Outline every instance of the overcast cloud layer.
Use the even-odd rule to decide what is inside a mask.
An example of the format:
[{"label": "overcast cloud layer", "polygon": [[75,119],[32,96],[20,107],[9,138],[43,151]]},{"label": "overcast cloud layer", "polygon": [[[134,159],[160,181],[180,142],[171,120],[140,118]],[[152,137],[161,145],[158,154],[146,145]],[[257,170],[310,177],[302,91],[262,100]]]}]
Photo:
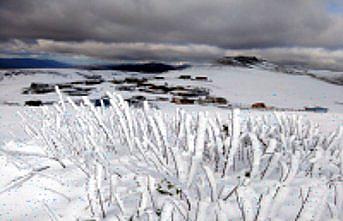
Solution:
[{"label": "overcast cloud layer", "polygon": [[113,59],[126,59],[199,60],[208,60],[231,54],[250,54],[259,55],[275,61],[284,62],[306,62],[319,66],[343,67],[343,12],[339,9],[342,5],[341,1],[324,0],[188,0],[163,1],[159,0],[6,0],[0,0],[0,49],[3,55],[7,53],[61,53],[69,55],[84,55],[98,58]]}]

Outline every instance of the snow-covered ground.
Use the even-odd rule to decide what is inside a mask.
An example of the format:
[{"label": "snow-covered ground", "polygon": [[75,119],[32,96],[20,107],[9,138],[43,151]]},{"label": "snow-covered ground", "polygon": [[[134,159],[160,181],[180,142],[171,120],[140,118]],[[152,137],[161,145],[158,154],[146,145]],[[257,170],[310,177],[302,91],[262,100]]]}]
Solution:
[{"label": "snow-covered ground", "polygon": [[[208,76],[211,82],[205,83],[216,95],[226,97],[230,102],[234,103],[251,104],[260,101],[264,102],[268,105],[287,108],[302,108],[305,106],[320,106],[327,107],[333,112],[343,112],[343,105],[339,104],[343,99],[343,87],[334,85],[306,76],[291,75],[257,69],[253,69],[237,67],[209,66],[211,67],[194,67],[182,71],[182,74],[189,74],[193,76]],[[165,74],[168,77],[172,79],[180,75],[180,72],[176,71]],[[203,86],[204,82],[193,82]],[[191,82],[182,82],[177,82],[186,84]]]},{"label": "snow-covered ground", "polygon": [[[184,70],[173,71],[158,75],[166,78],[152,81],[158,84],[162,84],[167,83],[171,85],[191,85],[205,87],[211,90],[214,95],[225,97],[231,103],[235,103],[247,105],[260,101],[265,103],[270,106],[274,106],[280,108],[299,108],[315,106],[320,106],[328,108],[330,112],[343,112],[343,91],[342,86],[331,84],[308,76],[284,74],[278,72],[268,71],[256,68],[248,68],[224,66],[194,66]],[[37,75],[33,69],[32,74],[24,76],[20,75],[9,77],[5,77],[0,83],[1,92],[0,97],[0,102],[20,103],[33,97],[50,101],[56,100],[55,94],[51,93],[45,95],[33,96],[21,94],[23,88],[29,87],[31,82],[42,83],[63,83],[77,81],[85,78],[79,73],[86,75],[101,75],[105,80],[120,79],[129,76],[135,76],[148,78],[156,75],[148,74],[127,73],[116,71],[90,71],[70,69],[60,70],[51,70],[41,71],[37,70]],[[91,91],[91,97],[98,97],[104,94],[105,91],[114,89],[115,85],[107,82],[97,85],[93,85],[96,89]],[[207,76],[210,81],[197,81],[178,79],[179,75],[203,76]],[[317,75],[331,75],[336,76],[340,73],[336,73],[325,71],[316,71]],[[129,93],[121,92],[125,95]],[[135,94],[143,94],[139,92]]]},{"label": "snow-covered ground", "polygon": [[[225,98],[229,103],[248,107],[255,102],[263,102],[268,106],[297,110],[306,107],[320,106],[329,109],[328,114],[305,112],[295,112],[311,119],[320,124],[325,132],[343,124],[343,87],[325,82],[308,76],[291,75],[255,68],[256,69],[238,67],[199,65],[183,70],[173,71],[156,75],[151,74],[129,73],[117,71],[90,71],[73,69],[23,70],[26,75],[6,76],[0,81],[0,132],[2,139],[6,138],[21,137],[21,127],[17,112],[30,107],[23,106],[26,100],[40,100],[47,102],[54,102],[59,99],[55,92],[43,94],[22,94],[24,88],[29,87],[31,83],[39,83],[58,84],[85,80],[84,75],[88,76],[99,75],[105,80],[104,83],[87,86],[95,89],[90,91],[90,98],[99,99],[108,91],[116,90],[117,85],[107,82],[114,79],[123,79],[127,77],[140,78],[152,78],[149,82],[159,85],[167,84],[177,86],[183,86],[204,87],[210,90],[211,95]],[[126,99],[135,95],[143,95],[166,111],[175,109],[176,105],[169,102],[154,100],[158,97],[166,97],[170,99],[170,95],[148,93],[135,90],[136,91],[119,91]],[[190,110],[207,110],[226,114],[227,109],[218,108],[211,105],[204,106],[196,105],[182,105],[182,108]],[[193,79],[197,76],[206,76],[209,81],[201,81],[178,79],[183,75],[190,75]],[[317,71],[316,73],[327,76],[331,74],[335,76],[339,74],[326,71]],[[0,74],[2,76],[10,71],[2,70]],[[165,79],[153,79],[155,76],[161,76]],[[73,100],[80,100],[80,96],[74,96]],[[248,110],[254,113],[255,110]]]},{"label": "snow-covered ground", "polygon": [[[29,70],[30,74],[26,75],[6,76],[0,81],[0,205],[0,220],[67,220],[86,219],[90,217],[88,202],[84,187],[86,180],[80,171],[74,163],[67,162],[67,168],[62,169],[59,164],[46,158],[37,142],[25,133],[22,121],[17,113],[38,108],[25,106],[25,102],[29,100],[40,100],[44,102],[57,102],[59,96],[55,93],[33,94],[22,94],[24,88],[30,87],[31,83],[40,83],[57,84],[84,81],[86,76],[100,75],[104,81],[100,83],[84,87],[93,87],[88,96],[92,99],[98,99],[104,96],[107,91],[114,92],[118,85],[109,82],[114,79],[124,79],[128,77],[140,78],[144,77],[149,78],[149,82],[158,85],[203,87],[210,90],[211,96],[224,97],[232,106],[247,107],[256,102],[263,102],[268,106],[275,107],[279,110],[288,109],[294,111],[283,111],[287,116],[296,115],[319,125],[319,134],[326,135],[343,126],[343,87],[325,82],[308,76],[289,75],[265,70],[223,66],[196,66],[188,69],[159,74],[160,78],[154,79],[155,75],[149,75],[111,71],[90,71],[70,69],[60,70]],[[126,99],[136,95],[144,95],[164,113],[174,113],[176,107],[181,107],[189,112],[207,111],[209,119],[219,114],[222,119],[227,119],[231,112],[231,108],[224,108],[213,105],[178,105],[170,103],[171,95],[156,94],[133,90],[135,91],[119,91]],[[273,115],[272,111],[248,109],[241,110],[240,116],[241,122],[245,122],[250,117],[255,118]],[[122,186],[134,186],[137,178],[133,173],[127,173],[120,178],[118,185],[118,194],[123,194],[129,189]],[[288,210],[297,210],[301,206],[298,201],[291,200],[297,198],[294,193],[281,209],[285,208],[281,214],[286,216]],[[304,183],[318,181],[299,174],[299,178],[294,181],[293,185],[298,182],[304,192],[303,200],[309,189]],[[320,106],[329,109],[328,113],[317,113],[297,111],[306,107]],[[207,77],[208,81],[179,79],[180,75],[203,76]],[[119,209],[110,207],[114,210],[109,209],[108,220],[115,219]],[[323,196],[318,190],[321,186],[321,182],[314,189],[314,201]],[[274,215],[284,221],[298,213],[294,211],[284,218]],[[240,210],[229,203],[224,207],[233,211]],[[231,218],[238,221],[241,215],[235,212]],[[329,208],[322,217],[330,218]],[[308,214],[298,220],[305,220],[314,214]],[[134,198],[125,199],[124,204],[132,205],[135,203],[125,202]],[[343,217],[342,211],[338,213],[336,220]],[[155,99],[159,97],[167,97],[169,101]],[[329,205],[330,208],[339,209],[339,205]],[[81,99],[78,95],[71,98],[76,101]],[[335,178],[342,179],[340,172]],[[0,76],[6,72],[0,70]],[[126,155],[122,155],[124,163]]]}]

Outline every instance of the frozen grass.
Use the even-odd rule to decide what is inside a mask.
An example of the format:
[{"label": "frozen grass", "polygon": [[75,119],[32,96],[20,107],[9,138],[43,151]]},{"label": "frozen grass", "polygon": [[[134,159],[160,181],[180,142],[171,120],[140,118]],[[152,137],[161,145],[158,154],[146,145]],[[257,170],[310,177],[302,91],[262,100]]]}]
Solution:
[{"label": "frozen grass", "polygon": [[[246,220],[343,220],[343,187],[342,182],[343,160],[343,128],[339,128],[329,136],[322,135],[317,127],[298,116],[276,113],[271,116],[242,118],[238,109],[228,113],[228,118],[211,117],[206,113],[188,113],[179,109],[173,115],[151,108],[146,103],[143,109],[130,108],[120,95],[109,93],[111,106],[96,108],[86,97],[80,106],[75,105],[72,100],[60,94],[60,102],[52,107],[44,107],[36,111],[23,113],[26,131],[42,148],[43,154],[39,156],[58,162],[62,170],[71,166],[77,167],[84,178],[83,182],[84,194],[88,198],[86,208],[87,216],[100,219],[135,220]],[[20,184],[42,170],[50,169],[43,166],[17,180],[12,185]],[[55,213],[47,207],[51,218]],[[4,152],[7,156],[16,153]]]}]

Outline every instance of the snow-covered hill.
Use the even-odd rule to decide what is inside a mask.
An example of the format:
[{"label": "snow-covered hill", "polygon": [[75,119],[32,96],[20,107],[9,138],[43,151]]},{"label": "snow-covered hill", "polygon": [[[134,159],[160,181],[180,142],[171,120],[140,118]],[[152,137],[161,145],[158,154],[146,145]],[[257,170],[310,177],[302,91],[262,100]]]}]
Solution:
[{"label": "snow-covered hill", "polygon": [[[330,117],[322,117],[330,122],[336,125],[342,124],[343,100],[343,87],[316,79],[305,75],[291,75],[256,67],[252,68],[216,65],[195,65],[188,69],[172,71],[162,74],[148,74],[113,71],[92,71],[72,69],[46,69],[6,70],[0,71],[0,110],[2,121],[0,125],[2,134],[11,134],[13,130],[17,132],[16,125],[17,120],[16,112],[26,108],[25,103],[29,105],[51,104],[59,98],[54,91],[54,86],[59,85],[62,91],[72,95],[75,101],[81,100],[81,95],[88,95],[95,103],[104,96],[106,91],[118,90],[127,99],[131,99],[133,103],[139,103],[143,100],[148,100],[162,109],[172,109],[181,103],[183,108],[197,110],[210,110],[224,112],[233,107],[250,108],[253,103],[263,102],[266,106],[277,110],[294,111],[304,110],[304,107],[318,107],[327,108]],[[338,73],[317,71],[321,76],[336,76]],[[302,115],[321,116],[320,114],[314,114],[302,111]],[[320,123],[327,121],[319,120],[321,117],[316,117]]]},{"label": "snow-covered hill", "polygon": [[[246,67],[211,65],[195,65],[189,69],[171,71],[163,74],[148,74],[113,71],[93,71],[72,69],[28,70],[0,70],[0,220],[80,220],[105,216],[109,220],[125,220],[131,218],[135,220],[170,220],[171,214],[178,220],[201,220],[206,212],[219,220],[257,220],[276,219],[280,220],[339,219],[343,218],[341,202],[343,195],[340,183],[342,176],[342,148],[343,104],[343,87],[306,75],[286,74],[260,67]],[[54,106],[61,98],[54,90],[57,85],[62,92],[65,101],[67,95],[77,106],[60,103]],[[319,71],[318,75],[330,76],[336,73]],[[305,107],[322,107],[319,113]],[[160,111],[149,109],[144,101]],[[120,95],[129,102],[126,106]],[[186,112],[175,110],[182,107]],[[87,95],[89,100],[82,98]]]}]

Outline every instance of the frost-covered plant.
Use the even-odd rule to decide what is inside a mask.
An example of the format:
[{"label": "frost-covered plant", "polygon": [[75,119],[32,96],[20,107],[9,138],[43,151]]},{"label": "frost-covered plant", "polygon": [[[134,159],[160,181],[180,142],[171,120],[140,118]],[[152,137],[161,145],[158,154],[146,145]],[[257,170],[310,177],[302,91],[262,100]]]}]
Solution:
[{"label": "frost-covered plant", "polygon": [[[95,107],[89,99],[85,97],[81,105],[76,105],[70,98],[66,98],[57,90],[60,96],[60,102],[52,107],[44,107],[36,112],[23,114],[27,132],[37,140],[42,146],[47,158],[57,161],[64,167],[75,166],[85,175],[85,190],[87,195],[89,212],[95,217],[106,217],[109,210],[115,210],[119,220],[133,219],[140,220],[227,220],[235,219],[250,220],[273,220],[282,219],[282,215],[300,220],[325,217],[336,219],[342,219],[342,181],[343,161],[342,144],[343,132],[342,128],[328,136],[322,135],[318,128],[296,116],[277,113],[260,117],[243,118],[240,110],[234,109],[225,121],[219,116],[211,117],[206,113],[188,113],[183,110],[177,109],[176,113],[168,114],[150,107],[146,102],[143,109],[131,108],[119,94],[108,93],[111,106]],[[282,213],[289,202],[293,203],[296,209]],[[321,201],[320,206],[314,203],[319,197]]]}]

